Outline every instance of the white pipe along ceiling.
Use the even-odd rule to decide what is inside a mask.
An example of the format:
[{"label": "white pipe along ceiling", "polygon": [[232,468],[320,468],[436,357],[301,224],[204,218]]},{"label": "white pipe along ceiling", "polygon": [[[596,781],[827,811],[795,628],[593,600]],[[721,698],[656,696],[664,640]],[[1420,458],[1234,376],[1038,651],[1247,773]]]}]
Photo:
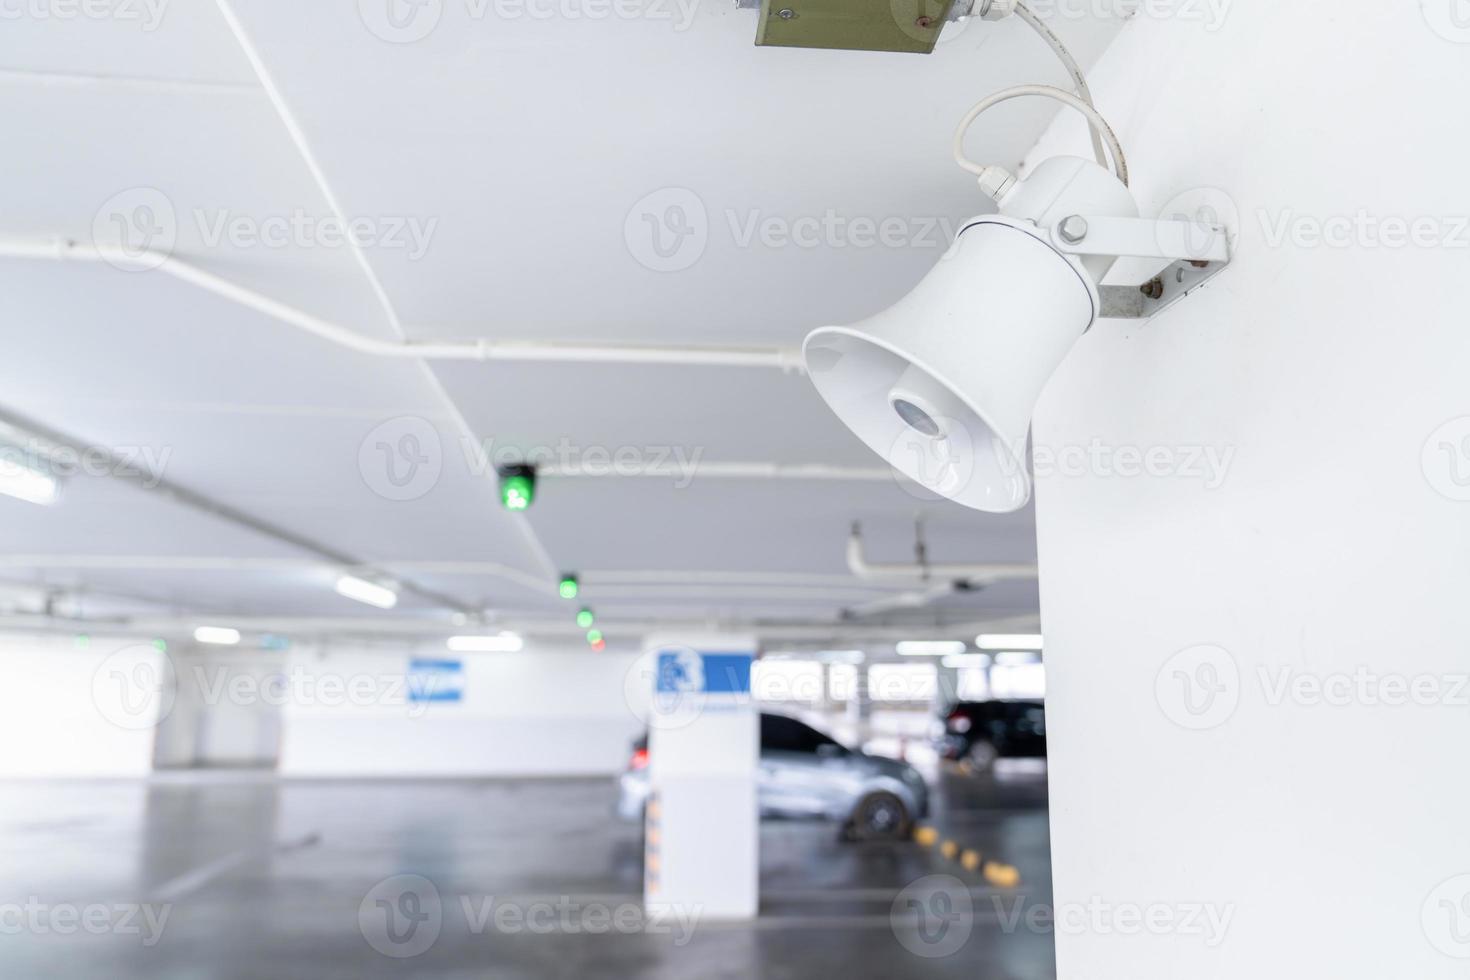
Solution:
[{"label": "white pipe along ceiling", "polygon": [[68,239],[10,239],[0,240],[0,256],[12,258],[118,264],[124,267],[157,271],[354,352],[379,357],[442,360],[533,362],[563,362],[773,368],[788,372],[804,372],[800,350],[793,348],[668,346],[662,345],[601,345],[555,342],[478,339],[470,341],[397,341],[372,338],[268,296],[167,253],[147,250],[136,251],[119,246],[86,244]]},{"label": "white pipe along ceiling", "polygon": [[848,540],[846,555],[848,568],[861,579],[923,583],[940,582],[964,583],[970,586],[981,586],[1009,580],[1034,580],[1039,572],[1035,563],[931,564],[924,558],[922,540],[919,545],[920,560],[913,563],[873,563],[865,558],[860,526],[854,524]]}]

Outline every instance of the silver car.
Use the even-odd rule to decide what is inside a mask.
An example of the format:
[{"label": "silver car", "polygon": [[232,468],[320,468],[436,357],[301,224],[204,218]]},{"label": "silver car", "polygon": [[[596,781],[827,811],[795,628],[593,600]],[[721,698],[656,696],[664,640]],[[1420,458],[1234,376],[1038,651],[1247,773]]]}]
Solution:
[{"label": "silver car", "polygon": [[[846,834],[859,839],[892,839],[906,837],[915,821],[928,814],[928,788],[921,774],[907,762],[869,755],[847,747],[797,719],[777,714],[761,713],[758,799],[762,817],[822,818],[843,821]],[[649,791],[647,737],[636,743],[627,770],[621,775],[619,813],[627,820],[641,819]]]}]

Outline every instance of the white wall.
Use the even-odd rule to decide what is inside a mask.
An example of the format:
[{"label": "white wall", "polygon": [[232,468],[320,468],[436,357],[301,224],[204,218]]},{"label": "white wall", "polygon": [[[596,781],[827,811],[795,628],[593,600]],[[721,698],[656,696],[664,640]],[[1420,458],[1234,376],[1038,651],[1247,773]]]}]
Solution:
[{"label": "white wall", "polygon": [[94,637],[81,649],[71,636],[0,637],[0,777],[101,776],[136,776],[150,772],[156,723],[162,702],[158,692],[168,690],[162,654],[134,640]]},{"label": "white wall", "polygon": [[[423,648],[297,647],[287,655],[263,651],[217,651],[181,646],[165,654],[136,639],[93,637],[83,649],[69,636],[0,636],[0,776],[139,776],[158,766],[273,765],[279,743],[281,772],[290,775],[335,776],[567,775],[618,773],[626,763],[631,742],[644,730],[638,714],[644,684],[628,677],[637,657],[576,648],[530,648],[519,654],[446,654],[441,644]],[[458,660],[464,667],[464,692],[459,702],[407,702],[404,676],[414,656]]]},{"label": "white wall", "polygon": [[[1470,475],[1470,424],[1430,439],[1445,421],[1470,416],[1470,235],[1454,217],[1470,214],[1470,47],[1435,33],[1429,16],[1448,24],[1449,0],[1379,4],[1236,0],[1217,31],[1185,18],[1135,20],[1092,74],[1100,105],[1122,134],[1146,214],[1188,187],[1223,187],[1239,207],[1243,235],[1235,265],[1208,290],[1144,327],[1105,322],[1082,341],[1051,384],[1036,417],[1035,440],[1043,446],[1202,447],[1235,451],[1224,482],[1214,490],[1186,473],[1169,477],[1039,474],[1037,490],[1043,624],[1047,636],[1056,901],[1234,906],[1225,941],[1214,947],[1180,929],[1162,939],[1065,928],[1058,930],[1059,974],[1065,980],[1276,977],[1463,978],[1470,949],[1449,928],[1456,922],[1470,940],[1466,882],[1441,883],[1470,871],[1470,705],[1375,706],[1356,693],[1341,707],[1298,696],[1273,705],[1269,684],[1284,669],[1326,678],[1363,667],[1454,687],[1470,667],[1470,513],[1441,440]],[[1376,220],[1429,218],[1458,248],[1400,246],[1369,230],[1345,247],[1311,246],[1309,236],[1269,241],[1283,216],[1301,227],[1362,211]],[[1081,130],[1068,119],[1041,146],[1082,150]],[[1197,685],[1187,703],[1185,679],[1207,680],[1218,677],[1213,707]],[[1201,643],[1225,650],[1170,658]]]},{"label": "white wall", "polygon": [[284,708],[281,772],[288,775],[337,776],[554,775],[613,774],[627,764],[631,744],[643,727],[624,696],[624,682],[637,657],[575,648],[545,648],[532,645],[517,654],[446,654],[442,644],[418,651],[419,656],[459,660],[466,676],[461,702],[406,703],[399,683],[414,653],[336,646],[322,650],[294,650],[286,672],[302,671],[315,680],[359,685],[359,696],[320,693],[294,699]]}]

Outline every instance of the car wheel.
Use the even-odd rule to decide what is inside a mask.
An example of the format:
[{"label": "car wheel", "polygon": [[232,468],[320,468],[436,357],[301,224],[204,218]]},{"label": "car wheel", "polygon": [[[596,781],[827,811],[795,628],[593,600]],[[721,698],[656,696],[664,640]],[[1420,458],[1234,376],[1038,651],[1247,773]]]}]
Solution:
[{"label": "car wheel", "polygon": [[981,741],[973,742],[966,759],[973,768],[979,771],[988,771],[998,757],[998,753],[994,745],[987,741]]},{"label": "car wheel", "polygon": [[888,792],[875,792],[864,797],[855,808],[852,819],[852,836],[859,840],[893,840],[905,838],[910,831],[911,820],[906,807],[900,797]]}]

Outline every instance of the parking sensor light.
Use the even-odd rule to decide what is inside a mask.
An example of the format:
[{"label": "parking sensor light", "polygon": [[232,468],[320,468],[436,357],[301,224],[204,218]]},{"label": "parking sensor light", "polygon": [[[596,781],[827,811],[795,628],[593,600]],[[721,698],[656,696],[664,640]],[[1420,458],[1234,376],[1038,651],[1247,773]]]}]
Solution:
[{"label": "parking sensor light", "polygon": [[350,575],[344,575],[337,580],[335,590],[338,594],[353,600],[382,609],[393,609],[398,601],[398,595],[395,590],[387,586]]},{"label": "parking sensor light", "polygon": [[[831,409],[867,445],[913,482],[965,506],[998,514],[1018,510],[1030,500],[1032,485],[1027,446],[1032,415],[1042,390],[1074,343],[1101,317],[1145,318],[1157,313],[1221,270],[1230,260],[1226,229],[1206,221],[1141,219],[1127,182],[1127,166],[1115,135],[1089,102],[1054,87],[1031,85],[1009,89],[979,103],[963,120],[955,136],[955,157],[1000,209],[964,222],[946,254],[912,292],[890,308],[854,325],[821,327],[807,337],[802,351],[810,378]],[[1031,94],[1054,98],[1084,113],[1098,133],[1101,164],[1067,155],[1046,159],[1022,181],[999,167],[974,165],[964,154],[964,133],[979,114],[1001,101]],[[1102,279],[1121,256],[1155,259],[1162,272],[1139,287],[1102,286]]]},{"label": "parking sensor light", "polygon": [[977,647],[982,650],[1015,650],[1038,651],[1043,649],[1043,634],[980,634],[975,641]]},{"label": "parking sensor light", "polygon": [[564,574],[560,581],[558,589],[560,597],[568,600],[577,598],[580,590],[578,576],[571,574]]},{"label": "parking sensor light", "polygon": [[505,631],[492,635],[462,635],[449,637],[446,644],[448,651],[460,653],[499,652],[517,652],[522,650],[524,644],[521,636],[512,632]]},{"label": "parking sensor light", "polygon": [[593,612],[590,608],[583,608],[577,613],[576,622],[579,627],[585,629],[591,628],[595,622],[595,616]]},{"label": "parking sensor light", "polygon": [[509,464],[498,468],[502,505],[507,511],[517,512],[527,510],[534,501],[537,481],[537,472],[534,466],[527,464]]},{"label": "parking sensor light", "polygon": [[7,454],[0,450],[0,493],[30,503],[46,506],[56,503],[59,493],[59,481],[53,476],[16,459],[7,458]]},{"label": "parking sensor light", "polygon": [[896,644],[895,649],[900,656],[950,656],[964,653],[968,647],[963,641],[903,641]]},{"label": "parking sensor light", "polygon": [[211,626],[200,626],[194,630],[193,637],[199,643],[210,645],[233,646],[239,644],[241,637],[240,632],[234,628]]}]

